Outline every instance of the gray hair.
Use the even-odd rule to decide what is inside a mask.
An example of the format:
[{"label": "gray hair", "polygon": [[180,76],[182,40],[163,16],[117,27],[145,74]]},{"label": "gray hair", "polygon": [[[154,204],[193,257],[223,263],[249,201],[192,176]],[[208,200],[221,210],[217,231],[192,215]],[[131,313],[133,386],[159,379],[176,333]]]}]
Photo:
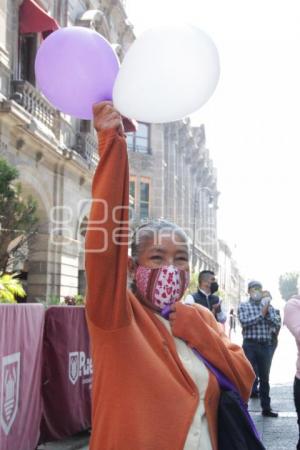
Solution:
[{"label": "gray hair", "polygon": [[152,240],[158,243],[160,242],[160,238],[165,235],[171,233],[173,236],[178,235],[180,236],[182,241],[188,243],[188,238],[184,230],[177,225],[166,220],[160,219],[156,219],[148,222],[137,227],[134,232],[132,239],[131,248],[131,254],[132,258],[137,259],[140,252],[145,244],[145,241]]}]

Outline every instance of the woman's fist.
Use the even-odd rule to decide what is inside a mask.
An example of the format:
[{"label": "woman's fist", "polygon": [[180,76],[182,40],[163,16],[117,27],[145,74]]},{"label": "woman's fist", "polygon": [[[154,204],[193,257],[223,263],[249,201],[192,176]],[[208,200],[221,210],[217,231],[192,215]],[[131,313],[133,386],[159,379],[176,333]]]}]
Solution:
[{"label": "woman's fist", "polygon": [[121,115],[113,106],[112,102],[108,101],[105,101],[100,103],[93,106],[94,126],[97,131],[110,130],[108,129],[116,130],[122,137],[124,134],[124,129]]}]

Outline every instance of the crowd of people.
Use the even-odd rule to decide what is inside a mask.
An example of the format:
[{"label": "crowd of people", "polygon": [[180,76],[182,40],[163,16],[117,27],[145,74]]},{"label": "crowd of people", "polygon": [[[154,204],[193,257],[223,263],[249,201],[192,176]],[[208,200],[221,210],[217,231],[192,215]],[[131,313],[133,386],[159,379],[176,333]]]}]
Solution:
[{"label": "crowd of people", "polygon": [[[237,314],[231,308],[228,319],[217,293],[219,289],[214,272],[205,270],[200,273],[197,291],[184,297],[189,281],[189,253],[188,238],[180,227],[167,221],[154,220],[142,225],[135,231],[129,253],[128,234],[129,175],[127,150],[122,118],[109,101],[94,106],[94,124],[98,133],[100,162],[94,176],[92,188],[93,200],[86,239],[86,259],[87,291],[86,304],[88,325],[92,344],[93,370],[91,450],[108,449],[126,450],[133,449],[162,450],[222,450],[219,434],[220,424],[220,405],[224,389],[216,373],[221,373],[245,406],[250,397],[260,397],[262,415],[275,418],[279,415],[271,409],[269,378],[270,369],[281,324],[280,312],[271,305],[271,296],[257,280],[248,284],[249,300],[240,304]],[[300,308],[300,297],[289,304],[285,321],[300,343],[300,327],[294,320],[293,309]],[[237,317],[241,325],[243,336],[243,347],[232,342],[225,331],[225,323],[229,321],[229,334],[236,329]],[[295,399],[300,399],[300,362],[295,381]],[[264,449],[263,445],[258,442],[248,449]]]}]

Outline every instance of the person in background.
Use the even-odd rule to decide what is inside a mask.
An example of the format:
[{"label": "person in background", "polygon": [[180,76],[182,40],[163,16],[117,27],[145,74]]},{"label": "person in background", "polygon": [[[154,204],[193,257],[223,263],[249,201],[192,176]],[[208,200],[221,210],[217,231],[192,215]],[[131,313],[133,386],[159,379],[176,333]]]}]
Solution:
[{"label": "person in background", "polygon": [[[238,317],[242,326],[243,340],[243,348],[247,357],[251,363],[259,381],[259,393],[263,416],[272,417],[278,417],[278,413],[271,410],[271,406],[269,376],[272,358],[272,329],[276,326],[280,326],[280,320],[274,309],[270,303],[270,298],[263,299],[262,284],[258,281],[251,281],[248,285],[249,300],[240,304],[238,311]],[[257,396],[255,382],[252,391],[252,397]]]},{"label": "person in background", "polygon": [[299,437],[297,446],[297,450],[300,450],[300,295],[294,295],[286,304],[284,310],[284,323],[295,338],[298,350],[297,364],[297,368],[294,380],[294,384],[293,388],[294,392],[294,401],[298,419]]},{"label": "person in background", "polygon": [[229,337],[230,339],[232,330],[233,330],[235,334],[236,330],[236,319],[237,317],[234,311],[234,308],[232,308],[230,309],[229,322]]},{"label": "person in background", "polygon": [[199,304],[210,310],[214,315],[217,321],[223,324],[226,322],[227,317],[225,313],[222,309],[220,298],[214,294],[219,290],[219,286],[216,280],[214,272],[209,270],[204,270],[200,272],[198,279],[198,291],[192,294],[189,294],[184,300],[184,304]]}]

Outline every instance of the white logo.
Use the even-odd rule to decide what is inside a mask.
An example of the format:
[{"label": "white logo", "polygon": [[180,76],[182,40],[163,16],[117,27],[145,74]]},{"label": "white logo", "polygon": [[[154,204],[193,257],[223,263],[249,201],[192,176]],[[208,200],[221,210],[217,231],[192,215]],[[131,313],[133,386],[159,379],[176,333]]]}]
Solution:
[{"label": "white logo", "polygon": [[77,352],[73,352],[69,353],[69,378],[71,382],[71,383],[75,385],[78,379],[79,375],[79,353]]},{"label": "white logo", "polygon": [[0,408],[1,420],[1,424],[3,431],[7,436],[17,415],[19,397],[20,381],[20,353],[18,352],[7,356],[2,358],[1,391],[1,401]]},{"label": "white logo", "polygon": [[[85,352],[81,351],[82,352],[73,352],[69,353],[69,379],[74,386],[80,377],[90,377],[92,374],[92,363],[91,358],[87,358]],[[86,379],[82,381],[85,383],[90,382],[90,379]]]}]

